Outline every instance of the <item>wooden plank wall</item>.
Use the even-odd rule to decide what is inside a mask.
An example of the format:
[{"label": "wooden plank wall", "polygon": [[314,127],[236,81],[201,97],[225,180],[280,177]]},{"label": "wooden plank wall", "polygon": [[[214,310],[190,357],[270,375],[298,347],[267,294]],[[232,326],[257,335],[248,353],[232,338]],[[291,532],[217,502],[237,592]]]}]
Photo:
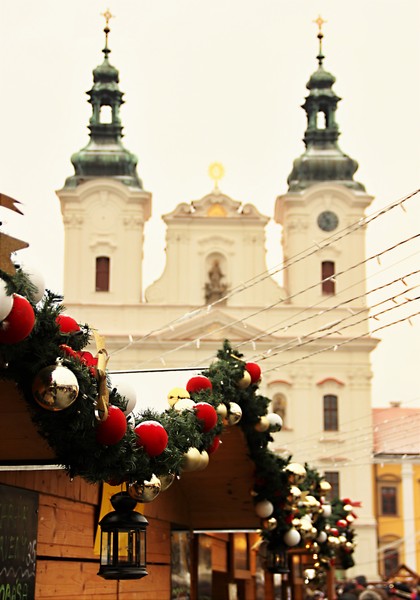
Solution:
[{"label": "wooden plank wall", "polygon": [[98,518],[100,489],[77,477],[72,482],[63,471],[4,471],[0,472],[0,483],[39,492],[39,502],[36,579],[36,600],[68,600],[76,598],[86,600],[100,599],[137,600],[168,600],[170,596],[170,522],[159,518],[149,516],[148,539],[148,576],[140,580],[128,581],[107,581],[97,576],[99,561],[93,550]]}]

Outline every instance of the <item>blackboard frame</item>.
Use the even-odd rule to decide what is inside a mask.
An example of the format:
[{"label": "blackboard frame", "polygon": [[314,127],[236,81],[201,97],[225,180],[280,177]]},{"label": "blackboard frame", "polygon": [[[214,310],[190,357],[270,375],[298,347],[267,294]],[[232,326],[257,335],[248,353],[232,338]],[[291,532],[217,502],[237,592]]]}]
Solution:
[{"label": "blackboard frame", "polygon": [[39,494],[34,491],[7,485],[0,484],[0,600],[8,598],[16,598],[16,600],[34,600],[35,594],[36,554],[38,522]]}]

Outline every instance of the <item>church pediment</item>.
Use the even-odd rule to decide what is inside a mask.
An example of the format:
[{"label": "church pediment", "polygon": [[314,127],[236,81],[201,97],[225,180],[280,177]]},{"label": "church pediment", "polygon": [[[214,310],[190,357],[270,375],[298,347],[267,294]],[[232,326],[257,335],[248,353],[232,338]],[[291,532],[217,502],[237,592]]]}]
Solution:
[{"label": "church pediment", "polygon": [[183,321],[175,325],[169,330],[158,335],[160,341],[196,340],[205,341],[214,341],[221,343],[224,339],[228,339],[234,343],[245,341],[264,335],[264,339],[265,343],[269,343],[274,337],[265,335],[263,331],[247,323],[238,322],[235,318],[218,309],[213,309],[208,312],[204,308],[202,313],[200,310],[194,312],[190,318],[186,317]]},{"label": "church pediment", "polygon": [[243,206],[241,202],[237,201],[222,193],[218,189],[200,199],[189,203],[182,203],[178,204],[174,211],[163,216],[163,220],[167,222],[173,219],[192,218],[203,218],[210,219],[215,218],[220,219],[231,218],[241,219],[245,218],[250,219],[256,219],[260,221],[267,222],[268,218],[263,215],[251,204],[247,204]]}]

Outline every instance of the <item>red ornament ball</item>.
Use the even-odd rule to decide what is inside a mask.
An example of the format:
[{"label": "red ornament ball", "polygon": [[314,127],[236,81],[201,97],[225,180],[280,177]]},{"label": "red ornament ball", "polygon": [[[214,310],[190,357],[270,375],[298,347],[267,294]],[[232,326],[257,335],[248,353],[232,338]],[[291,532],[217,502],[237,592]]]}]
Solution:
[{"label": "red ornament ball", "polygon": [[195,393],[205,389],[212,389],[212,383],[207,377],[203,376],[194,376],[187,382],[186,387],[187,391],[191,394],[191,393]]},{"label": "red ornament ball", "polygon": [[88,366],[96,366],[98,362],[98,358],[93,356],[89,351],[78,351],[77,354],[82,362]]},{"label": "red ornament ball", "polygon": [[7,344],[12,344],[20,342],[30,334],[35,324],[35,313],[29,301],[19,294],[13,294],[13,305],[11,310],[7,316],[2,322],[0,328],[0,343]]},{"label": "red ornament ball", "polygon": [[134,430],[136,435],[136,442],[139,447],[143,447],[147,454],[151,457],[158,456],[166,449],[168,442],[168,435],[164,427],[156,421],[149,420],[151,421],[144,421],[137,425]]},{"label": "red ornament ball", "polygon": [[258,364],[251,362],[249,362],[245,364],[245,369],[247,370],[251,377],[251,383],[256,383],[260,380],[261,376],[261,369]]},{"label": "red ornament ball", "polygon": [[345,519],[341,519],[336,522],[336,526],[340,528],[344,528],[347,527],[348,523]]},{"label": "red ornament ball", "polygon": [[99,423],[96,430],[96,441],[101,444],[109,446],[117,444],[125,435],[127,428],[127,422],[124,413],[119,408],[109,404],[108,409],[108,416],[106,420]]},{"label": "red ornament ball", "polygon": [[221,443],[221,440],[219,436],[215,436],[212,442],[208,448],[206,450],[208,454],[212,454],[217,451]]},{"label": "red ornament ball", "polygon": [[80,327],[78,323],[71,317],[67,315],[61,314],[57,316],[56,321],[59,327],[61,333],[72,333],[80,331]]},{"label": "red ornament ball", "polygon": [[218,416],[216,411],[213,406],[208,403],[204,402],[199,402],[194,406],[194,410],[196,414],[197,419],[201,422],[202,431],[207,432],[211,430],[217,424],[217,420]]}]

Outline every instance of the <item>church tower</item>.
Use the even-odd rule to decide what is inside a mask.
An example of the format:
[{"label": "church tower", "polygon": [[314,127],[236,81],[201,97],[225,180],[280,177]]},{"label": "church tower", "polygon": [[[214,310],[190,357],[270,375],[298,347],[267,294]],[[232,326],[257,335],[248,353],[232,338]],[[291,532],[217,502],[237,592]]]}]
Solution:
[{"label": "church tower", "polygon": [[104,60],[93,72],[93,88],[87,93],[93,110],[89,123],[90,139],[86,146],[71,157],[75,175],[68,177],[63,188],[57,192],[61,205],[65,232],[64,299],[67,306],[71,304],[106,304],[137,303],[142,301],[142,266],[144,225],[151,215],[151,194],[145,191],[136,170],[137,158],[123,146],[120,108],[123,103],[123,94],[119,88],[119,72],[109,61],[110,50],[108,46],[109,20],[112,15],[107,11],[104,15],[106,20],[105,35]]},{"label": "church tower", "polygon": [[[321,29],[323,21],[319,18],[317,22],[319,29],[318,38],[319,42],[318,67],[307,82],[309,93],[303,105],[307,118],[307,126],[304,137],[305,152],[294,161],[293,168],[288,178],[288,192],[277,199],[274,219],[283,225],[283,248],[285,267],[285,287],[293,303],[307,305],[331,299],[335,294],[352,286],[355,297],[365,293],[364,280],[364,266],[350,268],[365,259],[365,228],[358,228],[350,235],[342,235],[363,217],[372,197],[366,194],[364,186],[353,178],[358,166],[357,162],[342,151],[338,144],[340,132],[336,119],[337,106],[340,99],[332,89],[336,78],[324,69],[322,45],[323,34]],[[294,258],[306,251],[309,255],[304,261]],[[323,247],[319,252],[309,253],[314,245]],[[335,278],[336,273],[343,273],[339,278]]]}]

